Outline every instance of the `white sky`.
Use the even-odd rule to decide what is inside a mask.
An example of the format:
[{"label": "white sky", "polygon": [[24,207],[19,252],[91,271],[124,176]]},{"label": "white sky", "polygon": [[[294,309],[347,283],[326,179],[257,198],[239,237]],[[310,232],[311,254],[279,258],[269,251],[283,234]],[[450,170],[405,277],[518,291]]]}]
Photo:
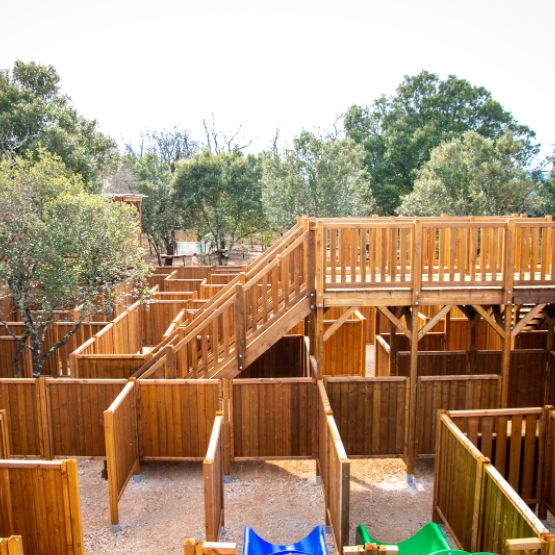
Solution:
[{"label": "white sky", "polygon": [[185,1],[169,0],[0,0],[0,68],[10,68],[16,59],[53,64],[61,75],[63,91],[71,97],[75,107],[87,117],[97,119],[102,130],[121,142],[137,139],[140,130],[185,127],[200,137],[201,121],[214,113],[217,128],[227,132],[243,124],[245,137],[254,139],[253,148],[268,147],[275,128],[281,128],[281,147],[302,129],[331,128],[335,117],[354,103],[368,104],[382,93],[391,94],[406,74],[414,74],[425,68],[444,77],[451,73],[487,88],[516,118],[536,131],[545,153],[552,153],[555,142],[555,62],[555,0],[419,0],[365,0],[322,1],[209,0]]}]

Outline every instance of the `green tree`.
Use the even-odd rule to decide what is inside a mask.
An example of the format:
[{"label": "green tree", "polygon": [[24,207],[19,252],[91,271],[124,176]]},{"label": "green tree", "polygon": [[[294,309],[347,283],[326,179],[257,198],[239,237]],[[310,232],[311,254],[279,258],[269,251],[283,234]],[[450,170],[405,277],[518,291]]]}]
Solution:
[{"label": "green tree", "polygon": [[371,177],[373,192],[382,214],[394,214],[402,196],[411,192],[419,169],[429,160],[432,149],[444,142],[460,137],[467,131],[472,130],[496,142],[508,129],[522,145],[518,155],[525,164],[537,153],[538,147],[533,143],[535,135],[528,127],[518,124],[510,112],[506,111],[499,102],[495,101],[489,91],[452,75],[443,81],[435,74],[424,71],[414,76],[406,76],[392,97],[382,96],[370,106],[351,106],[344,117],[344,124],[347,136],[364,147],[366,154],[365,164]]},{"label": "green tree", "polygon": [[305,215],[317,217],[364,216],[370,214],[375,207],[372,196],[368,175],[364,166],[364,152],[361,146],[356,144],[350,139],[322,138],[304,130],[294,141],[293,147],[281,155],[277,152],[268,153],[265,157],[263,165],[263,199],[265,211],[272,226],[279,230],[284,230],[294,225],[297,215]]},{"label": "green tree", "polygon": [[114,141],[98,131],[96,122],[83,118],[69,103],[69,99],[60,92],[59,85],[60,79],[54,67],[17,61],[12,70],[0,70],[0,155],[5,154],[13,156],[36,150],[39,145],[59,155],[69,170],[82,175],[88,190],[95,191],[100,190],[102,179],[114,171],[119,154]]},{"label": "green tree", "polygon": [[[14,375],[20,375],[19,358],[24,349],[30,350],[33,364],[33,375],[38,377],[46,360],[76,332],[84,319],[101,310],[111,311],[118,301],[117,292],[121,284],[133,286],[138,294],[144,292],[147,268],[137,241],[137,220],[134,208],[85,191],[82,178],[70,173],[60,159],[41,149],[34,160],[29,157],[4,158],[0,163],[0,289],[12,297],[26,328],[20,338],[14,362]],[[72,310],[80,307],[78,319],[65,336],[41,353],[49,327],[54,321],[56,311]],[[1,321],[8,333],[18,338],[7,321]]]},{"label": "green tree", "polygon": [[183,211],[186,228],[195,227],[200,235],[209,236],[214,246],[219,263],[222,264],[227,250],[231,250],[238,240],[253,234],[264,227],[264,219],[261,198],[261,170],[259,160],[253,155],[244,156],[240,151],[214,153],[209,151],[205,151],[191,159],[178,163],[173,183],[176,199]]},{"label": "green tree", "polygon": [[430,160],[423,165],[416,179],[413,192],[404,197],[399,209],[400,215],[437,216],[444,213],[453,216],[478,215],[500,215],[521,212],[536,213],[541,207],[541,200],[539,194],[538,182],[523,165],[521,153],[523,145],[507,131],[496,143],[472,131],[468,131],[463,136],[462,140],[456,139],[437,147],[432,151]]}]

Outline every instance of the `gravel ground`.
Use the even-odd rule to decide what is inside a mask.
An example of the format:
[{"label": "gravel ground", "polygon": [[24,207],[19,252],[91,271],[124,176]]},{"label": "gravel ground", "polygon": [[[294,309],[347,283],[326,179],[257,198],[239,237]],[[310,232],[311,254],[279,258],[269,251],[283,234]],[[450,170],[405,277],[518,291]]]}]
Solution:
[{"label": "gravel ground", "polygon": [[[181,554],[183,537],[204,538],[204,513],[201,463],[142,463],[140,482],[130,482],[119,503],[121,530],[113,532],[109,520],[107,482],[101,478],[102,463],[97,461],[79,461],[79,470],[83,524],[86,553],[100,555]],[[268,540],[277,543],[289,543],[301,538],[316,525],[324,523],[324,505],[321,487],[316,481],[314,461],[280,461],[276,462],[247,462],[233,464],[232,481],[225,485],[225,528],[221,540],[236,542],[241,551],[243,526],[250,525]],[[414,486],[408,486],[403,462],[395,459],[356,460],[351,465],[351,544],[355,541],[354,532],[357,524],[370,524],[373,535],[388,541],[398,541],[413,533],[430,518],[433,475],[432,464],[419,464]],[[328,533],[328,545],[332,554],[331,539]]]}]

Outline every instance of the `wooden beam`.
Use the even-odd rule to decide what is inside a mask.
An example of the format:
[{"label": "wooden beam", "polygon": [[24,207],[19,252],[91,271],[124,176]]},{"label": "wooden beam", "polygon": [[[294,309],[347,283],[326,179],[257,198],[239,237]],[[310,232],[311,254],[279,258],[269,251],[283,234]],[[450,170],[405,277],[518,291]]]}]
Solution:
[{"label": "wooden beam", "polygon": [[546,305],[544,304],[538,304],[531,309],[523,318],[519,320],[513,328],[511,332],[511,337],[514,339],[531,320],[542,311]]},{"label": "wooden beam", "polygon": [[472,305],[475,310],[487,321],[501,338],[504,338],[505,332],[503,328],[496,321],[493,316],[486,311],[481,305]]},{"label": "wooden beam", "polygon": [[417,340],[419,341],[445,316],[449,313],[453,305],[446,305],[440,309],[440,311],[433,316],[424,327],[419,330]]},{"label": "wooden beam", "polygon": [[393,314],[388,307],[384,306],[378,306],[377,309],[393,324],[405,335],[410,341],[412,337],[411,332],[402,322],[402,321]]},{"label": "wooden beam", "polygon": [[504,323],[503,346],[501,372],[501,384],[500,407],[505,407],[508,405],[509,391],[509,382],[512,344],[511,331],[512,315],[513,305],[509,304],[505,305]]},{"label": "wooden beam", "polygon": [[356,306],[352,306],[345,310],[340,316],[325,332],[323,336],[323,342],[326,342],[348,319],[356,309]]}]

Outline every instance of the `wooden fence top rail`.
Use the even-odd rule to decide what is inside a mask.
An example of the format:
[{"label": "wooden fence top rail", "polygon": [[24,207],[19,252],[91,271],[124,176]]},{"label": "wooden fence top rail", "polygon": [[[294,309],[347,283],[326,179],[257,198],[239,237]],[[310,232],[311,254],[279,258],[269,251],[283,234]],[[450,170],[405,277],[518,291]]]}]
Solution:
[{"label": "wooden fence top rail", "polygon": [[[456,381],[473,381],[490,380],[494,381],[500,379],[500,376],[495,374],[471,375],[463,375],[457,374],[455,375],[431,376],[418,376],[418,380],[424,382],[428,382],[445,381],[449,382]],[[449,416],[458,417],[460,412],[474,412],[472,411],[448,411]],[[480,414],[486,412],[483,410],[477,410]]]},{"label": "wooden fence top rail", "polygon": [[7,469],[11,468],[18,469],[49,468],[53,469],[58,468],[63,464],[71,461],[75,462],[75,459],[71,459],[63,458],[65,459],[53,460],[25,459],[14,459],[0,460],[0,469]]},{"label": "wooden fence top rail", "polygon": [[221,432],[223,418],[222,413],[218,412],[215,418],[206,454],[203,462],[209,463],[213,462],[215,459]]},{"label": "wooden fence top rail", "polygon": [[135,385],[135,381],[133,380],[128,382],[125,386],[116,397],[109,407],[104,412],[104,413],[108,412],[112,413],[116,411],[117,409],[125,399],[130,392],[134,389]]},{"label": "wooden fence top rail", "polygon": [[455,410],[447,411],[447,415],[451,418],[486,417],[489,416],[507,416],[530,415],[541,415],[544,410],[543,408],[533,407],[523,407],[525,408],[493,409],[484,409],[462,410]]},{"label": "wooden fence top rail", "polygon": [[451,419],[447,413],[443,413],[440,418],[441,420],[447,428],[457,439],[473,458],[479,461],[486,462],[490,462],[490,459],[482,454],[479,450]]},{"label": "wooden fence top rail", "polygon": [[503,477],[497,469],[492,465],[487,465],[484,472],[488,475],[514,506],[521,515],[527,522],[538,536],[549,533],[549,531],[530,508],[514,490]]}]

